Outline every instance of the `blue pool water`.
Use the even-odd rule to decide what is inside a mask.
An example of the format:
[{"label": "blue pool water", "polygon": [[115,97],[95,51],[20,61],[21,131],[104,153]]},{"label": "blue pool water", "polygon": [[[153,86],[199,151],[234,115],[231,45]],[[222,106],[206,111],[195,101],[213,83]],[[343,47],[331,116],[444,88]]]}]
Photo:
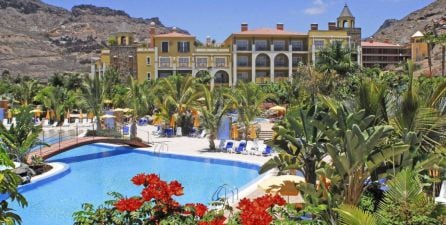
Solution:
[{"label": "blue pool water", "polygon": [[87,202],[92,203],[96,206],[111,198],[106,193],[114,190],[128,196],[140,194],[141,188],[133,185],[130,180],[135,174],[143,172],[159,174],[164,181],[177,180],[181,182],[184,188],[185,195],[177,198],[180,203],[196,202],[209,203],[215,190],[222,184],[227,184],[241,188],[258,176],[258,166],[254,165],[221,160],[217,160],[165,154],[161,155],[135,150],[127,147],[113,147],[97,144],[93,144],[76,148],[51,158],[50,161],[63,162],[70,166],[70,172],[57,179],[30,189],[25,186],[23,192],[30,206],[23,209],[13,206],[22,217],[23,225],[59,225],[72,224],[72,213],[81,209],[81,204]]}]

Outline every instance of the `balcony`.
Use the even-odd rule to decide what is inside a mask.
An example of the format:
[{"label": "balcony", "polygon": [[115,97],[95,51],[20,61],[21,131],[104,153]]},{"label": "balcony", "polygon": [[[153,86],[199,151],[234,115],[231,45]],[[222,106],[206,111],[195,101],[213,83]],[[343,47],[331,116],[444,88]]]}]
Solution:
[{"label": "balcony", "polygon": [[208,64],[206,63],[196,63],[195,67],[196,65],[196,68],[207,68],[208,66]]},{"label": "balcony", "polygon": [[226,68],[227,67],[226,63],[215,63],[215,67],[218,68]]},{"label": "balcony", "polygon": [[189,63],[187,62],[188,63],[184,62],[180,63],[182,62],[178,63],[178,67],[181,68],[190,68],[191,67]]},{"label": "balcony", "polygon": [[172,68],[172,66],[170,62],[160,62],[159,64],[159,68]]}]

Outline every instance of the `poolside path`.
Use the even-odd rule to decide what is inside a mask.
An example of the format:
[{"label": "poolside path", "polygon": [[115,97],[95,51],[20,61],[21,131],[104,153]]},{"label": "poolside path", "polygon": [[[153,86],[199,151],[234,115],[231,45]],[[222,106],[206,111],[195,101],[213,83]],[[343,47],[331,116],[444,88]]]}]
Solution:
[{"label": "poolside path", "polygon": [[42,147],[42,148],[32,152],[27,156],[28,161],[32,161],[31,160],[33,156],[39,156],[43,158],[43,159],[47,159],[53,156],[69,150],[76,147],[88,144],[97,143],[104,143],[119,144],[128,145],[134,147],[150,147],[150,145],[139,142],[136,142],[128,140],[120,139],[116,139],[108,137],[78,137],[72,139],[63,141],[59,143],[56,143],[46,147]]}]

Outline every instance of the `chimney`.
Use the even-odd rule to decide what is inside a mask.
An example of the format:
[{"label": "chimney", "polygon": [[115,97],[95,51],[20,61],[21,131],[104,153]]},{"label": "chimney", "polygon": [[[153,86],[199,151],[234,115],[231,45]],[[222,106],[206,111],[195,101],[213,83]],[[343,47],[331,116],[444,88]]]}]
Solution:
[{"label": "chimney", "polygon": [[311,26],[311,30],[318,30],[318,24],[314,23],[312,23]]},{"label": "chimney", "polygon": [[248,31],[248,24],[246,23],[242,23],[241,26],[241,30],[242,32],[247,31]]},{"label": "chimney", "polygon": [[284,29],[284,24],[282,23],[277,23],[276,25],[276,29],[279,30],[283,31]]},{"label": "chimney", "polygon": [[336,30],[336,23],[334,22],[329,22],[328,25],[328,30]]},{"label": "chimney", "polygon": [[150,24],[149,32],[150,36],[150,40],[149,47],[152,48],[153,48],[155,43],[154,42],[154,37],[156,34],[155,24],[156,23],[152,22]]},{"label": "chimney", "polygon": [[207,36],[206,39],[206,46],[209,47],[212,45],[212,40],[210,36]]}]

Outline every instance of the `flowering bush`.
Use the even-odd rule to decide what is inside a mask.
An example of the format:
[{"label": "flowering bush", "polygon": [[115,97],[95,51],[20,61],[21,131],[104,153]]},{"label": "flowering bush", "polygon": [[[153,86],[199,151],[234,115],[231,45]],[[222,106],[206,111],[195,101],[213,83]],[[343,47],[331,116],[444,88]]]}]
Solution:
[{"label": "flowering bush", "polygon": [[[141,196],[125,197],[117,193],[110,194],[115,197],[115,200],[107,201],[104,206],[99,207],[96,209],[90,204],[83,204],[83,210],[73,214],[76,225],[103,224],[145,224],[156,225],[171,224],[194,225],[225,225],[227,219],[223,214],[223,210],[208,210],[207,206],[201,203],[189,203],[181,206],[173,197],[183,195],[183,186],[177,181],[166,182],[162,180],[155,174],[138,174],[130,180],[137,186],[142,186]],[[233,225],[237,224],[246,225],[267,225],[277,220],[277,208],[285,205],[285,200],[279,196],[266,195],[252,200],[242,199],[237,208],[241,211],[228,221],[226,225]]]}]

